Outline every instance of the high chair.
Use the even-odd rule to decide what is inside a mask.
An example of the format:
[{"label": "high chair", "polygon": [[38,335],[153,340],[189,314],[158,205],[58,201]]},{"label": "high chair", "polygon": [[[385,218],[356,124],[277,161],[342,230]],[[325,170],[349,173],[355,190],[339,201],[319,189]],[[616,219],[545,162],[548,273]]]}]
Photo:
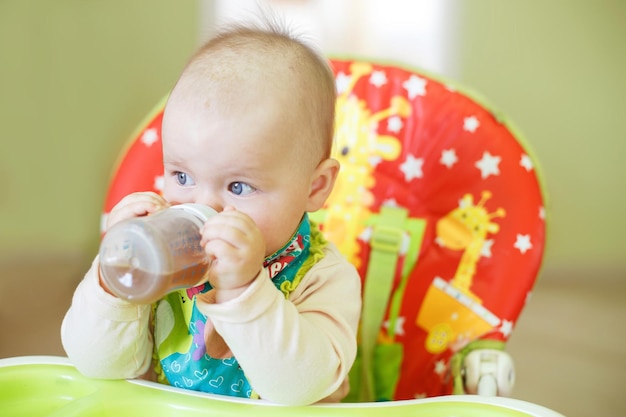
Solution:
[{"label": "high chair", "polygon": [[[352,388],[347,402],[410,399],[461,393],[508,396],[512,389],[515,375],[512,359],[503,349],[529,296],[542,260],[546,235],[545,200],[537,163],[517,129],[504,116],[472,92],[422,71],[399,65],[352,59],[332,59],[338,91],[334,156],[342,165],[334,190],[323,210],[311,215],[327,236],[357,268],[363,280],[363,308],[359,336],[359,354],[350,376]],[[163,100],[139,127],[117,164],[105,202],[104,217],[123,196],[136,191],[161,191],[163,172],[160,141]]]},{"label": "high chair", "polygon": [[[427,73],[399,65],[352,59],[331,59],[339,91],[334,156],[342,165],[335,187],[325,207],[311,216],[358,270],[363,282],[363,310],[360,324],[358,357],[350,375],[351,391],[343,404],[290,407],[270,407],[262,400],[246,400],[195,392],[140,380],[116,381],[89,379],[79,374],[66,358],[32,357],[0,359],[0,409],[19,416],[123,416],[150,415],[171,416],[230,415],[377,416],[387,413],[406,416],[563,416],[544,407],[508,398],[514,382],[513,362],[503,349],[529,296],[542,260],[546,232],[544,198],[537,164],[516,128],[475,94]],[[161,101],[131,137],[116,166],[106,198],[103,218],[120,199],[132,192],[162,190],[161,120],[165,101]]]}]

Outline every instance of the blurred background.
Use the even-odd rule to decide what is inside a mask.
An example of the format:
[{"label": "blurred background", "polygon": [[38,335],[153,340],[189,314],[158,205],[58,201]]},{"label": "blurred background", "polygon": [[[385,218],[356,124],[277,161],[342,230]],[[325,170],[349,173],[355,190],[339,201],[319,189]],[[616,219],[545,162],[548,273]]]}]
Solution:
[{"label": "blurred background", "polygon": [[71,294],[98,250],[100,216],[104,195],[119,152],[138,123],[171,88],[191,52],[223,22],[251,18],[258,4],[271,6],[314,41],[327,55],[352,55],[402,62],[449,78],[481,94],[520,128],[538,159],[547,185],[549,237],[543,268],[533,294],[507,346],[516,361],[518,377],[514,397],[544,405],[569,416],[626,416],[626,401],[621,392],[626,363],[626,221],[623,213],[626,201],[626,2],[619,0],[527,0],[520,2],[493,0],[208,0],[190,1],[154,0],[0,0],[0,357],[39,354],[63,354],[58,334],[60,321],[71,300]]}]

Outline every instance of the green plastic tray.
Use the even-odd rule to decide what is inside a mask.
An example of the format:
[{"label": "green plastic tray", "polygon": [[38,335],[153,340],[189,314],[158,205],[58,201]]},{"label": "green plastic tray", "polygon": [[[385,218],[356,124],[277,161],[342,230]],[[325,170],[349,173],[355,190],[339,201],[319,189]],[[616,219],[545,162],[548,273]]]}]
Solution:
[{"label": "green plastic tray", "polygon": [[292,416],[299,417],[329,416],[344,417],[398,416],[459,417],[490,417],[495,416],[528,417],[564,417],[544,407],[518,400],[496,397],[460,396],[448,396],[416,400],[387,402],[383,403],[331,404],[292,407],[276,405],[260,400],[239,399],[189,391],[144,381],[126,380],[97,380],[84,377],[70,364],[67,358],[48,356],[26,356],[0,360],[0,415],[13,417],[24,416],[71,417],[75,416],[154,417],[238,416],[273,417]]}]

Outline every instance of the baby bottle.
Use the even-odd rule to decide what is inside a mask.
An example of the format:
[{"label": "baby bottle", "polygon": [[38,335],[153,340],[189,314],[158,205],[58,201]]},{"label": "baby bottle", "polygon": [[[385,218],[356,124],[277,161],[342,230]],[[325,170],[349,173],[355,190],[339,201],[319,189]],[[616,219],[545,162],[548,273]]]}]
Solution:
[{"label": "baby bottle", "polygon": [[147,216],[128,219],[117,223],[107,231],[101,242],[99,256],[101,278],[109,289],[119,297],[134,303],[148,304],[154,302],[169,292],[177,289],[193,287],[205,282],[209,263],[203,248],[200,244],[201,237],[200,230],[205,221],[217,212],[209,207],[198,204],[179,204]]}]

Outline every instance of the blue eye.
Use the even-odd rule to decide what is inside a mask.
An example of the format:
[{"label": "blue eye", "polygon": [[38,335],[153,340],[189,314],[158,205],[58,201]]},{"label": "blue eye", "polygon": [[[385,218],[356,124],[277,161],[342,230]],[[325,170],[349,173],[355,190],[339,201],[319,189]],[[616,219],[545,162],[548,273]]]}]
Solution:
[{"label": "blue eye", "polygon": [[176,172],[175,174],[177,182],[181,185],[186,186],[190,186],[195,185],[195,183],[193,179],[187,174],[183,172]]},{"label": "blue eye", "polygon": [[255,191],[255,188],[245,183],[241,182],[234,182],[230,184],[229,184],[228,188],[230,192],[238,196],[245,195],[249,194]]}]

